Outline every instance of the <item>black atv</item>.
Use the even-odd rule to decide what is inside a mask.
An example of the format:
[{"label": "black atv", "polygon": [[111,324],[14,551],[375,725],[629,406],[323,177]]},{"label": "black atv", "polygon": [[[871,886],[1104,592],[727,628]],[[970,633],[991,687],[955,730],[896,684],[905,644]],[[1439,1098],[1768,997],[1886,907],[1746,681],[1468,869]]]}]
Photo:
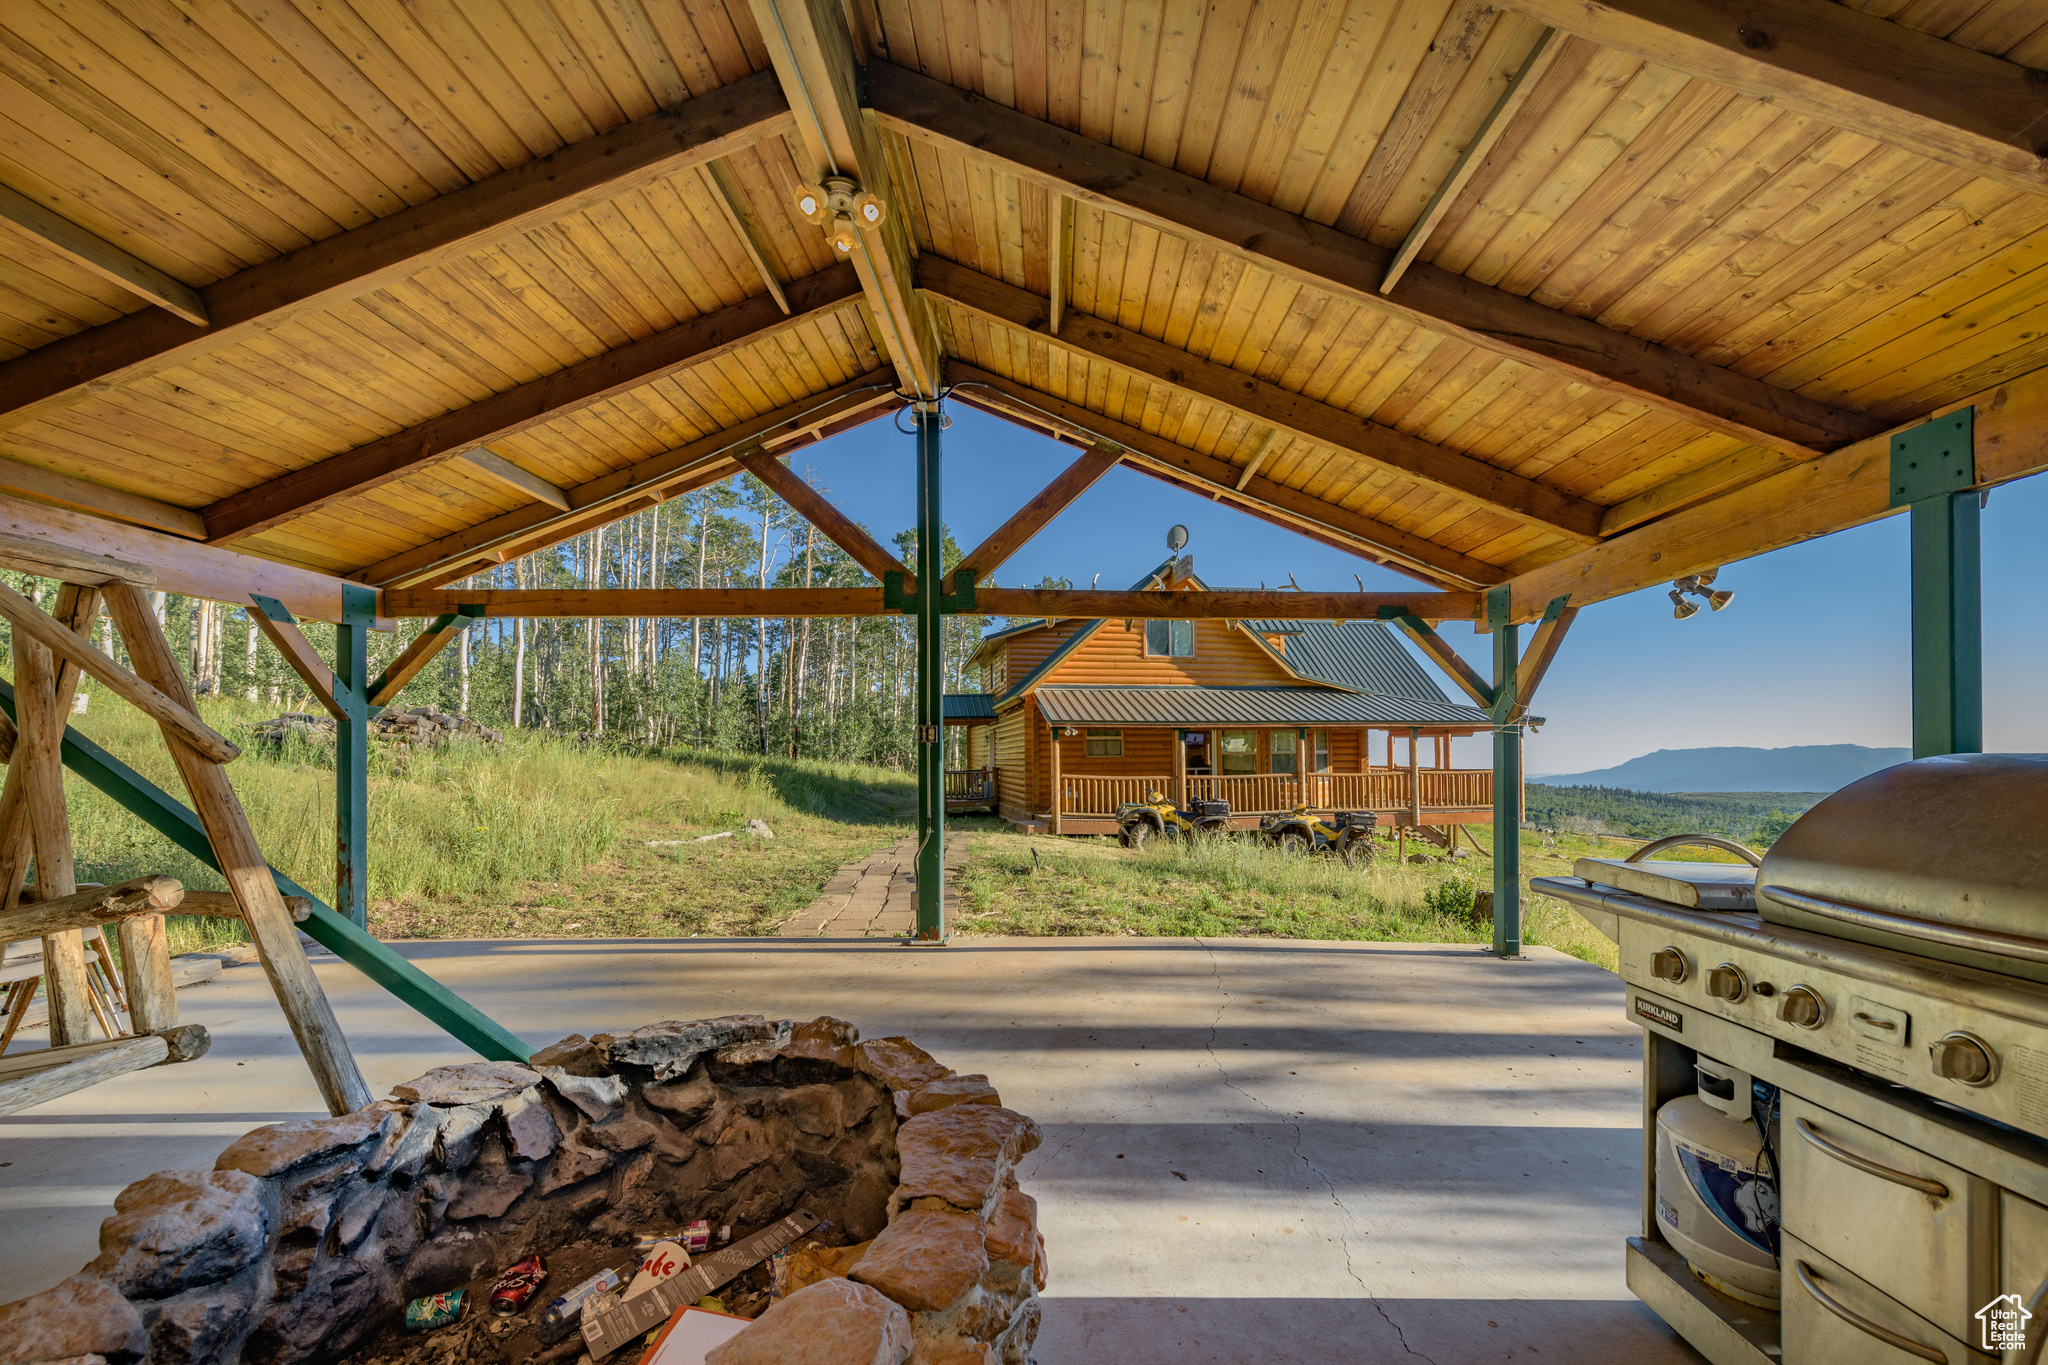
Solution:
[{"label": "black atv", "polygon": [[1228,827],[1229,803],[1220,799],[1192,801],[1187,808],[1179,808],[1158,791],[1150,791],[1146,803],[1125,803],[1117,811],[1120,843],[1126,848],[1142,849],[1149,839],[1156,836],[1172,840],[1190,840],[1199,834],[1223,832]]},{"label": "black atv", "polygon": [[1291,814],[1263,816],[1260,821],[1259,834],[1262,841],[1284,853],[1336,853],[1350,867],[1362,869],[1372,861],[1375,852],[1373,838],[1377,817],[1374,812],[1337,812],[1325,816],[1310,812],[1307,806],[1297,806]]}]

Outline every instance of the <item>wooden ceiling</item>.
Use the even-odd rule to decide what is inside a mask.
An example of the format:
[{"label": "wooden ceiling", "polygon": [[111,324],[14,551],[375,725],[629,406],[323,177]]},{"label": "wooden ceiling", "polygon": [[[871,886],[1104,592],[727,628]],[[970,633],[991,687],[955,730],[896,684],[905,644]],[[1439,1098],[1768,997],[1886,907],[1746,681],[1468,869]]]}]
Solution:
[{"label": "wooden ceiling", "polygon": [[[1711,0],[1124,0],[439,0],[19,0],[0,9],[0,489],[382,586],[440,584],[731,473],[756,444],[782,450],[950,386],[953,397],[1083,442],[1114,441],[1131,464],[1438,584],[1606,594],[1883,513],[1859,480],[1887,430],[1974,399],[1993,421],[1986,484],[2048,465],[2034,397],[2048,359],[2048,131],[2048,13],[2034,0],[1780,0],[1743,20]],[[836,172],[880,198],[886,214],[845,258],[796,209],[796,190]],[[1767,513],[1820,471],[1856,490],[1801,521]]]}]

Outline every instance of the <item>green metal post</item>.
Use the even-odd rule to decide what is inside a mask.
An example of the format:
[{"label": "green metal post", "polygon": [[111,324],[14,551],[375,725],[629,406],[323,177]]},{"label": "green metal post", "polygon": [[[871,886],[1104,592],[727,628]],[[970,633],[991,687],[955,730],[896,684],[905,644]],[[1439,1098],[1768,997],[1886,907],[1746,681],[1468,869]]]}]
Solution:
[{"label": "green metal post", "polygon": [[941,469],[941,415],[935,402],[919,405],[916,412],[918,549],[916,610],[917,628],[918,819],[916,940],[943,944],[947,935],[944,913],[945,790],[943,736],[944,679],[941,580],[943,569],[943,527]]},{"label": "green metal post", "polygon": [[1912,738],[1914,757],[1982,751],[1980,495],[1969,487],[1974,481],[1974,407],[1963,407],[1891,438],[1890,506],[1910,508]]},{"label": "green metal post", "polygon": [[[524,1041],[346,918],[326,906],[297,882],[272,868],[272,876],[281,894],[303,897],[312,903],[312,916],[300,926],[310,936],[454,1038],[487,1059],[526,1062],[533,1051]],[[192,857],[218,870],[218,863],[206,833],[193,812],[75,730],[67,726],[60,751],[63,764]],[[12,685],[0,679],[0,710],[15,719],[16,703]]]},{"label": "green metal post", "polygon": [[336,911],[360,928],[367,929],[368,785],[368,696],[367,635],[375,620],[376,592],[365,586],[346,584],[343,589],[342,621],[336,628],[335,698],[346,713],[337,723],[336,772]]},{"label": "green metal post", "polygon": [[1522,763],[1522,733],[1520,724],[1513,721],[1518,685],[1519,627],[1510,623],[1511,590],[1505,587],[1488,590],[1488,618],[1494,637],[1494,698],[1492,707],[1494,758],[1493,816],[1494,820],[1494,888],[1493,951],[1502,958],[1520,957],[1522,942],[1522,908],[1519,859],[1520,790]]}]

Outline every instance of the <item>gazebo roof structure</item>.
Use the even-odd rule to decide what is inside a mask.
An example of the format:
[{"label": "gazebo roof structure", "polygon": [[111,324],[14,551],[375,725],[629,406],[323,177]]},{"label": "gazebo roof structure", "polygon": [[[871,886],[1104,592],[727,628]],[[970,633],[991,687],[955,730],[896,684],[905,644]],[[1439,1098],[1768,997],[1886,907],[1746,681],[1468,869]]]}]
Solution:
[{"label": "gazebo roof structure", "polygon": [[[2039,290],[2048,211],[2039,129],[2048,125],[2048,25],[1999,0],[1928,7],[1785,0],[1765,33],[1706,3],[1407,0],[1372,6],[1123,4],[1082,12],[1049,0],[609,2],[54,5],[28,0],[0,18],[0,489],[41,503],[383,589],[433,589],[941,390],[1458,593],[1510,584],[1517,621],[1566,592],[1577,605],[1886,514],[1888,432],[1974,403],[1977,487],[2041,469],[2048,394]],[[798,208],[799,190],[832,183],[876,206],[838,249]]]}]

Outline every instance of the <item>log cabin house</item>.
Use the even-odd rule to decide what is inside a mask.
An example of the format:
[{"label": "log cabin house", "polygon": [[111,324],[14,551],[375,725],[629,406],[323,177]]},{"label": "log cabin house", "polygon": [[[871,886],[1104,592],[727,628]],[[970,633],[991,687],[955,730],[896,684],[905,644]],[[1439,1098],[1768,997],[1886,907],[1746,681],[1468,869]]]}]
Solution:
[{"label": "log cabin house", "polygon": [[[948,774],[950,808],[991,808],[1019,827],[1071,834],[1114,833],[1116,809],[1156,789],[1179,800],[1227,799],[1234,827],[1256,827],[1259,816],[1306,804],[1318,810],[1373,810],[1384,827],[1412,828],[1446,844],[1457,824],[1492,822],[1493,772],[1450,767],[1452,738],[1490,732],[1485,711],[1451,702],[1382,622],[1239,620],[1029,620],[988,634],[968,665],[980,671],[984,691],[947,697],[946,723],[966,729],[965,766]],[[1190,572],[1176,586],[1185,591],[1207,590]],[[1136,587],[1159,588],[1167,565]]]}]

